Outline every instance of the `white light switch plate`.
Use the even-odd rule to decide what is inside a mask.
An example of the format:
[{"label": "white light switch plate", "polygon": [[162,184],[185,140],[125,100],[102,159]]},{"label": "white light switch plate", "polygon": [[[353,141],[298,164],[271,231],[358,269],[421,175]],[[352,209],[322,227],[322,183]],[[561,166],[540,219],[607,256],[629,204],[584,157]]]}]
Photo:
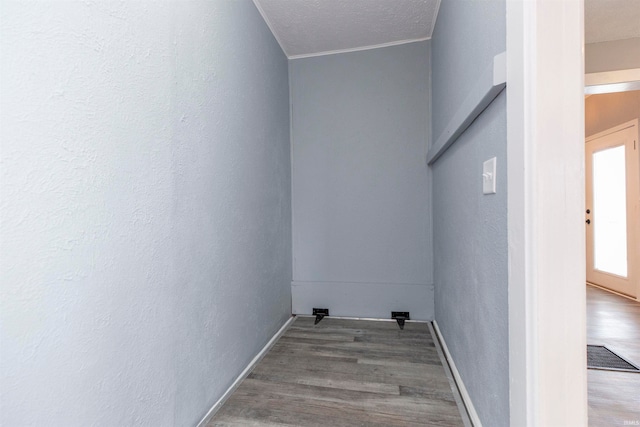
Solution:
[{"label": "white light switch plate", "polygon": [[482,176],[483,180],[483,194],[496,194],[496,156],[483,163],[483,172]]}]

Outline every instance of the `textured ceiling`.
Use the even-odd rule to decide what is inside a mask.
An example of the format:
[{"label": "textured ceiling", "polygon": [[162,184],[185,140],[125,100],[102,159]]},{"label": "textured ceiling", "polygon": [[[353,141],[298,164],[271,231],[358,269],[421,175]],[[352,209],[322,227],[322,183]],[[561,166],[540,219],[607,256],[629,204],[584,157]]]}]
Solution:
[{"label": "textured ceiling", "polygon": [[373,47],[427,39],[431,37],[437,14],[440,0],[253,0],[287,56],[292,58],[363,49]]},{"label": "textured ceiling", "polygon": [[585,43],[592,43],[640,37],[640,0],[585,0]]},{"label": "textured ceiling", "polygon": [[[431,37],[437,16],[440,0],[253,0],[287,56],[292,58],[363,49],[380,46],[427,39]],[[640,0],[585,0],[585,43],[592,43],[640,37]]]}]

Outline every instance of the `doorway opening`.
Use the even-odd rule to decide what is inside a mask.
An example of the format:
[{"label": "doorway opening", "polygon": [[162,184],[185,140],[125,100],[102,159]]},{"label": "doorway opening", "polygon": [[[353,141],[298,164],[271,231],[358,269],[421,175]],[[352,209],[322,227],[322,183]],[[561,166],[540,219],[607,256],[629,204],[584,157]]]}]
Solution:
[{"label": "doorway opening", "polygon": [[[585,100],[585,218],[587,295],[587,344],[605,346],[618,355],[636,364],[640,363],[640,258],[640,148],[639,144],[640,90],[590,95]],[[589,426],[620,424],[637,418],[637,398],[640,373],[588,369]]]}]

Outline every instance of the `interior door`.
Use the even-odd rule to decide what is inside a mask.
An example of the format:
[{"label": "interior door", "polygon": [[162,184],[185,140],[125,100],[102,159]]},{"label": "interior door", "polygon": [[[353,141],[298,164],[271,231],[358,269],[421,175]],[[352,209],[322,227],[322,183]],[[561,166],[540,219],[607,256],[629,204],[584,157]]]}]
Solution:
[{"label": "interior door", "polygon": [[586,139],[586,205],[587,281],[623,294],[638,297],[639,262],[640,254],[639,248],[640,184],[638,145],[637,140],[639,121],[635,120]]}]

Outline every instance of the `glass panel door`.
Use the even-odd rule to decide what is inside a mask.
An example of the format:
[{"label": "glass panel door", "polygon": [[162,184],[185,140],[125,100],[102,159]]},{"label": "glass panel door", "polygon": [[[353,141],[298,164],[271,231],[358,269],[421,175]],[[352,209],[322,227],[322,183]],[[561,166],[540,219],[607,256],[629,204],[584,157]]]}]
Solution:
[{"label": "glass panel door", "polygon": [[586,202],[586,259],[587,269],[586,276],[588,282],[633,297],[640,294],[640,285],[637,281],[640,277],[640,247],[640,158],[637,145],[637,121],[633,121],[587,139],[585,152]]},{"label": "glass panel door", "polygon": [[594,232],[594,267],[598,270],[627,278],[627,228],[625,146],[612,147],[593,153],[593,198],[592,217]]}]

